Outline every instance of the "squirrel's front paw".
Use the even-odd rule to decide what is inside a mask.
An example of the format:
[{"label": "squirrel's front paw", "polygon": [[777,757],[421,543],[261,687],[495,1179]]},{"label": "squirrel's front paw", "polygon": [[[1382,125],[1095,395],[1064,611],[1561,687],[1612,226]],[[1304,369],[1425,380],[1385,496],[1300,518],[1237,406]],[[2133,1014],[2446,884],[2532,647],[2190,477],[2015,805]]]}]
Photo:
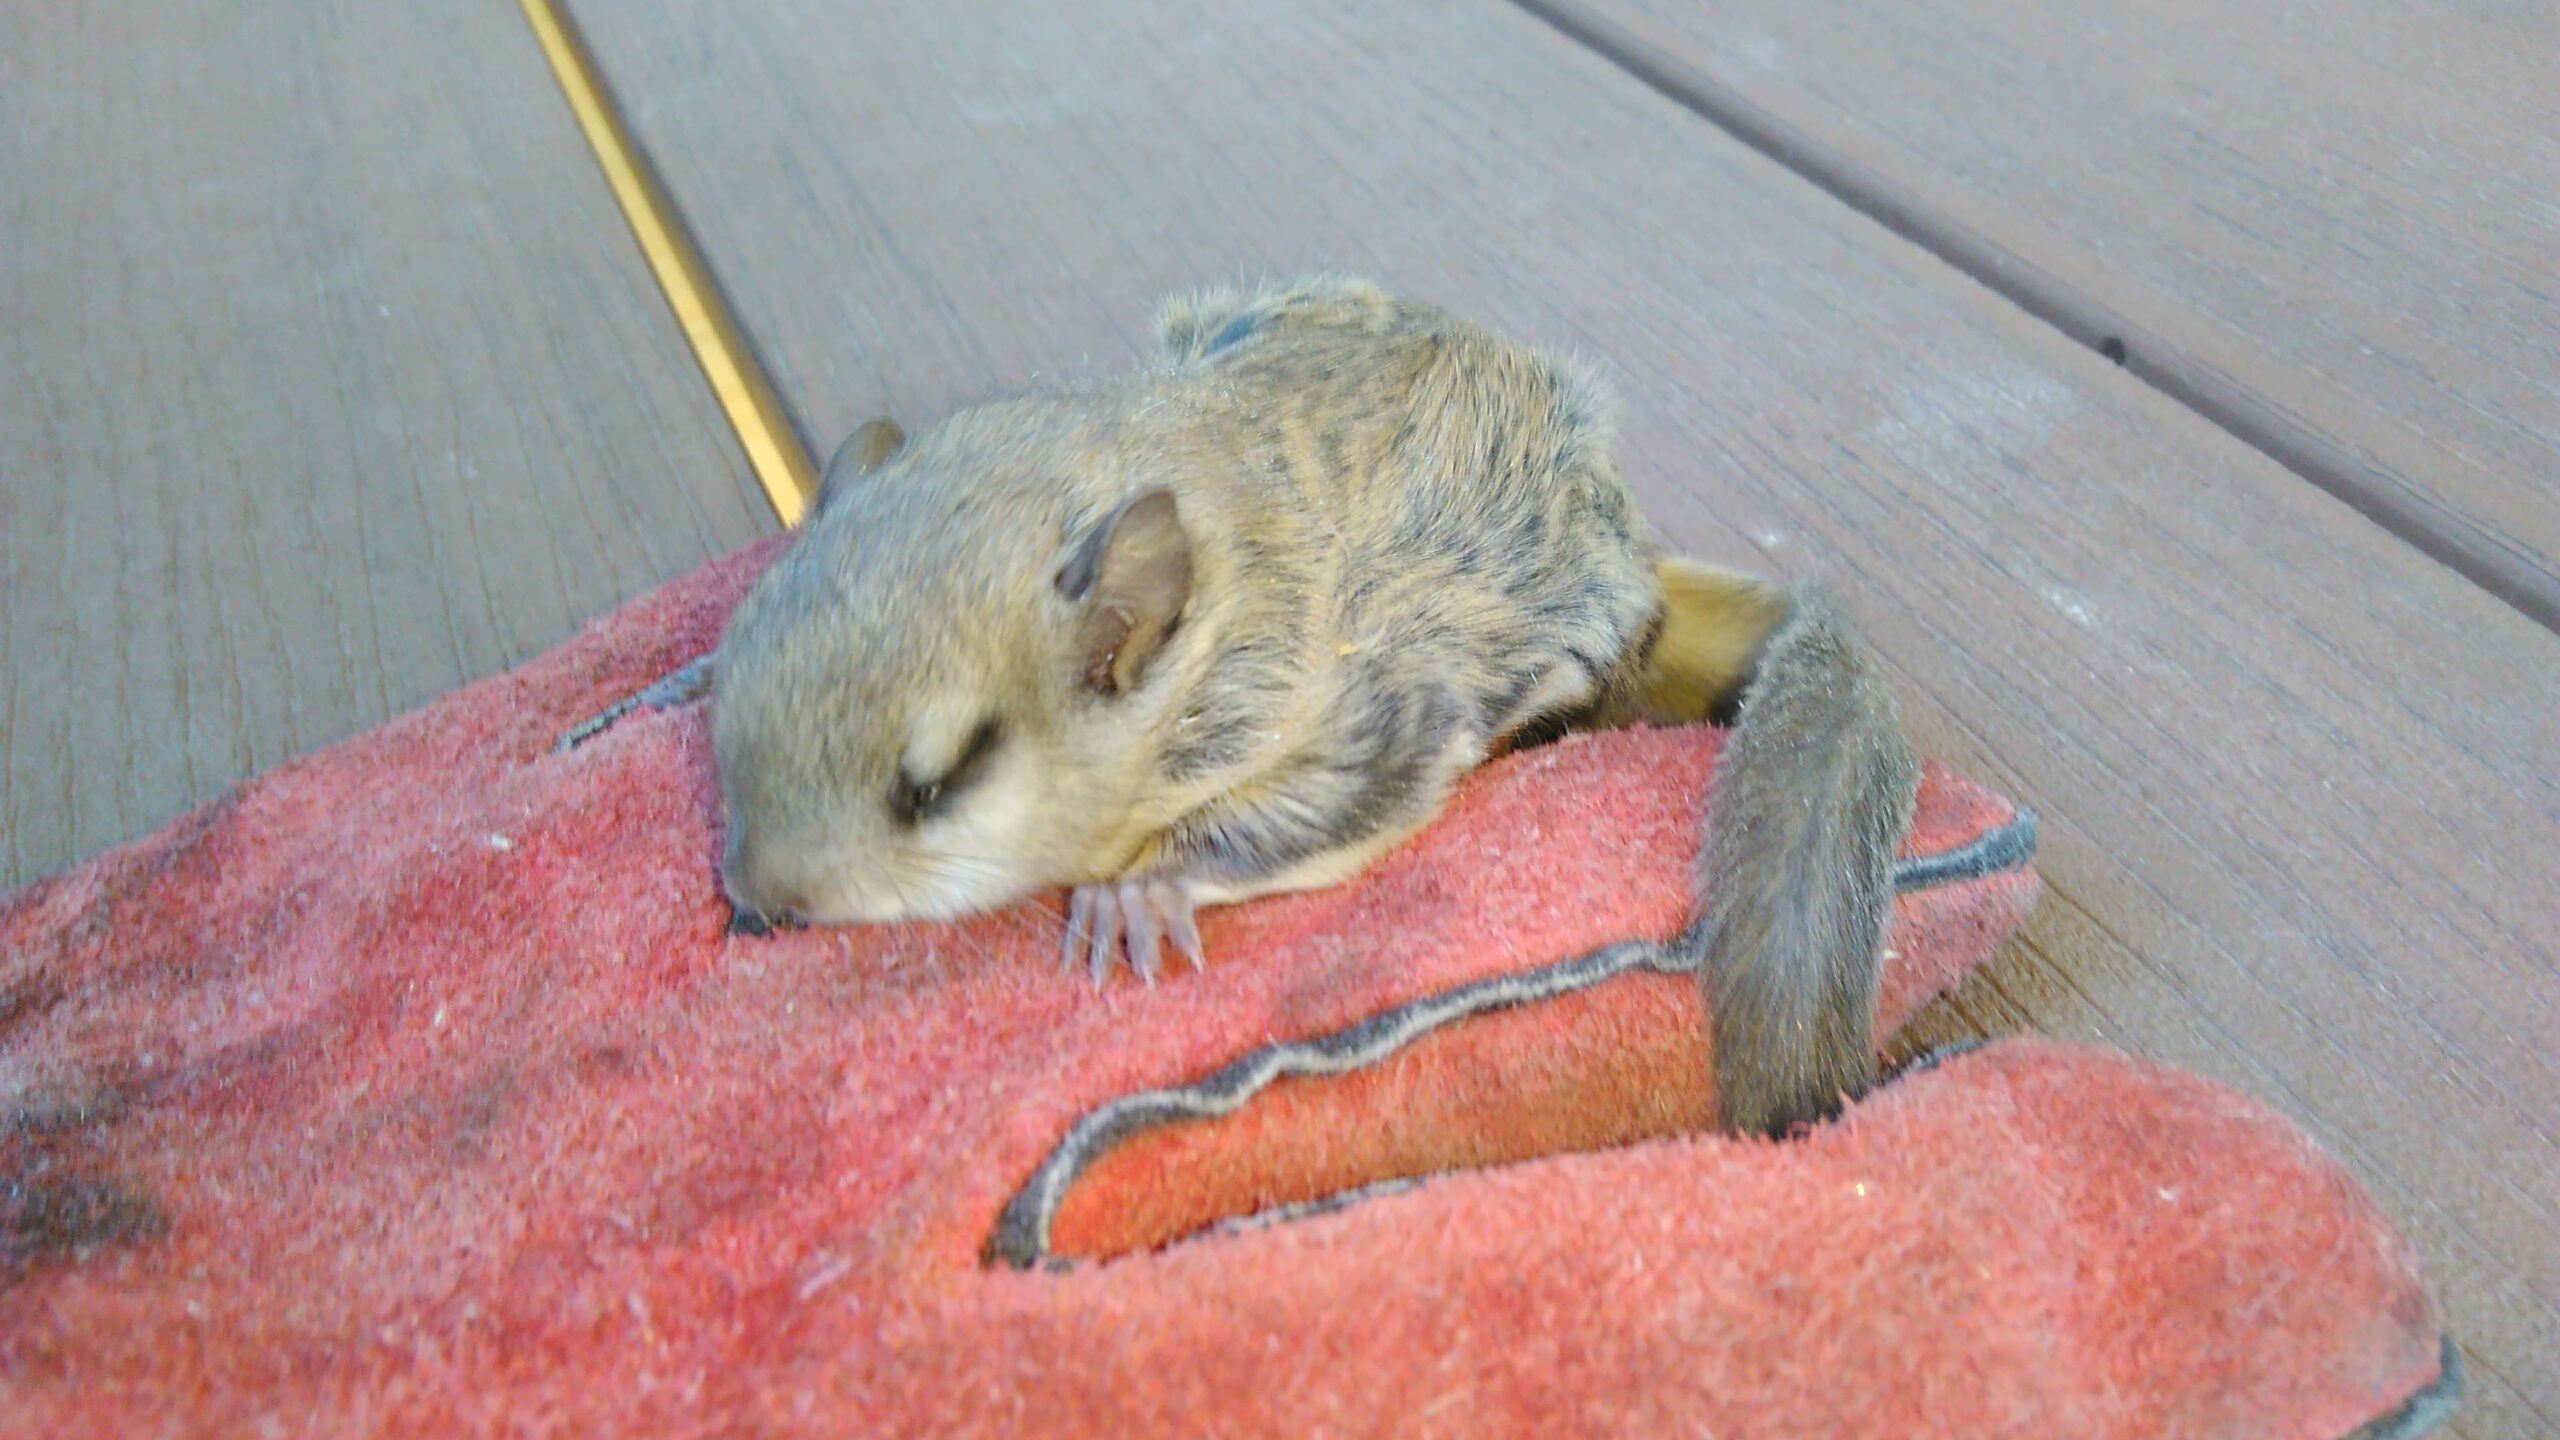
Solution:
[{"label": "squirrel's front paw", "polygon": [[554,753],[565,753],[604,731],[639,708],[666,709],[698,699],[712,687],[713,656],[705,655],[618,701],[566,732],[555,744]]},{"label": "squirrel's front paw", "polygon": [[1195,970],[1206,964],[1195,918],[1195,894],[1189,882],[1177,879],[1151,879],[1078,887],[1073,891],[1061,962],[1070,969],[1083,959],[1095,984],[1100,984],[1124,949],[1131,967],[1142,978],[1152,984],[1165,943],[1190,960]]}]

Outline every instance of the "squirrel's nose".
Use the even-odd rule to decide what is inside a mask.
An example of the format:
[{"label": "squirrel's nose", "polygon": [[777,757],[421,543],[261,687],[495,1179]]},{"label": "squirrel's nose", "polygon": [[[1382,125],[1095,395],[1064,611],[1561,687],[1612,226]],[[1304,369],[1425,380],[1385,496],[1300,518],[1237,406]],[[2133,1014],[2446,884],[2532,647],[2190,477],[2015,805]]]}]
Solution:
[{"label": "squirrel's nose", "polygon": [[731,918],[726,928],[727,934],[754,937],[762,936],[776,930],[801,928],[805,922],[792,911],[764,912],[733,904]]},{"label": "squirrel's nose", "polygon": [[726,929],[728,934],[753,937],[765,935],[776,929],[796,928],[803,923],[797,913],[801,907],[789,903],[768,907],[746,897],[738,880],[734,852],[724,858],[720,876],[723,893],[731,905],[732,914]]}]

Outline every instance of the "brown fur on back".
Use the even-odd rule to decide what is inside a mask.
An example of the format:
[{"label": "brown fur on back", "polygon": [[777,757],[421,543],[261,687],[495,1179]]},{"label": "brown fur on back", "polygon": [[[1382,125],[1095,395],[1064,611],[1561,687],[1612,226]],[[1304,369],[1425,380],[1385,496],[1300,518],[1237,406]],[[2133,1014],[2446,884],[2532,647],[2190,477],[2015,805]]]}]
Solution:
[{"label": "brown fur on back", "polygon": [[[724,865],[734,897],[828,918],[937,912],[1054,886],[1180,879],[1208,903],[1339,881],[1422,826],[1499,739],[1623,687],[1661,606],[1653,545],[1611,460],[1598,389],[1572,368],[1439,309],[1355,279],[1320,276],[1280,287],[1177,298],[1161,309],[1162,356],[1145,372],[971,407],[908,439],[886,424],[848,439],[801,537],[742,602],[724,638],[713,738],[732,839]],[[1167,611],[1130,630],[1119,606],[1057,583],[1127,514],[1145,514],[1164,543]],[[982,752],[965,797],[919,827],[886,803]],[[1143,654],[1112,651],[1124,631]]]},{"label": "brown fur on back", "polygon": [[[1271,757],[1231,803],[1213,803],[1173,828],[1166,847],[1197,852],[1216,870],[1285,867],[1327,851],[1365,859],[1436,814],[1449,783],[1499,739],[1558,710],[1578,709],[1631,672],[1626,662],[1660,605],[1652,543],[1609,456],[1606,412],[1596,386],[1571,368],[1422,302],[1396,300],[1361,280],[1321,277],[1249,295],[1216,292],[1169,301],[1159,318],[1173,375],[1214,378],[1233,409],[1203,409],[1264,489],[1264,504],[1300,517],[1315,541],[1270,548],[1256,530],[1235,531],[1244,569],[1303,576],[1312,613],[1296,612],[1321,648],[1310,672],[1274,662],[1296,638],[1236,626],[1184,710],[1196,721],[1164,752],[1170,779],[1225,765],[1244,748],[1239,736],[1282,734],[1295,752]],[[1274,719],[1295,708],[1307,723]]]},{"label": "brown fur on back", "polygon": [[[1440,310],[1351,278],[1317,277],[1278,288],[1177,297],[1160,310],[1161,361],[1138,375],[971,408],[910,440],[882,421],[846,441],[805,532],[740,605],[722,645],[713,741],[731,826],[724,873],[741,904],[831,915],[943,914],[1048,887],[1178,879],[1209,904],[1343,880],[1437,815],[1456,780],[1504,742],[1564,727],[1719,719],[1740,700],[1701,861],[1704,910],[1691,932],[1716,1018],[1716,1061],[1728,1128],[1773,1131],[1826,1114],[1871,1082],[1874,987],[1894,846],[1907,822],[1916,775],[1889,692],[1823,595],[1660,555],[1614,465],[1601,391],[1578,370]],[[919,825],[927,795],[959,798]],[[1087,573],[1148,582],[1123,594]]]}]

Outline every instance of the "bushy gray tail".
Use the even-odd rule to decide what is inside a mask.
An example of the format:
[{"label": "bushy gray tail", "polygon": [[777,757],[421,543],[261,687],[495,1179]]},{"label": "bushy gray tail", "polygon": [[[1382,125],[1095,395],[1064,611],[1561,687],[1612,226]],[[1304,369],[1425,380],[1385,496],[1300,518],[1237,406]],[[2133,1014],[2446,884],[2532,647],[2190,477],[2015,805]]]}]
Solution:
[{"label": "bushy gray tail", "polygon": [[1713,1021],[1715,1069],[1724,1127],[1735,1132],[1781,1134],[1798,1123],[1826,1118],[1875,1082],[1874,1013],[1895,852],[1911,818],[1919,770],[1901,729],[1899,710],[1872,657],[1819,586],[1794,587],[1789,612],[1766,642],[1718,765],[1713,811],[1699,864],[1704,910],[1689,934]]}]

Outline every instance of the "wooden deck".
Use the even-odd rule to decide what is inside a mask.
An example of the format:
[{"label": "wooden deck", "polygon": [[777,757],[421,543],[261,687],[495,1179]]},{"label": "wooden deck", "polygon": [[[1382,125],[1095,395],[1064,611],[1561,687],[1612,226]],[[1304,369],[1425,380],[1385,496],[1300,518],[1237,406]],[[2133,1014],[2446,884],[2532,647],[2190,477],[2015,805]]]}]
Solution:
[{"label": "wooden deck", "polygon": [[[2553,1434],[2560,1410],[2560,634],[2560,31],[2535,8],[2075,6],[1948,0],[1897,9],[1633,0],[1305,0],[984,7],[774,0],[721,7],[577,4],[592,53],[806,445],[882,412],[914,422],[1015,386],[1127,365],[1163,289],[1324,265],[1362,270],[1593,357],[1625,393],[1625,461],[1669,540],[1710,558],[1833,581],[1886,654],[1922,745],[2042,812],[2049,899],[2008,956],[1922,1023],[1922,1039],[2027,1028],[2099,1040],[2215,1075],[2286,1109],[2343,1158],[2425,1250],[2470,1370],[2460,1435]],[[596,608],[774,524],[518,16],[262,0],[246,25],[153,4],[0,24],[0,529],[5,529],[6,886],[144,828],[232,779],[539,648]]]},{"label": "wooden deck", "polygon": [[11,887],[152,826],[236,780],[534,654],[640,586],[681,573],[773,525],[518,14],[415,0],[347,7],[264,0],[237,7],[143,0],[136,4],[12,6],[0,20],[0,681],[0,887]]}]

